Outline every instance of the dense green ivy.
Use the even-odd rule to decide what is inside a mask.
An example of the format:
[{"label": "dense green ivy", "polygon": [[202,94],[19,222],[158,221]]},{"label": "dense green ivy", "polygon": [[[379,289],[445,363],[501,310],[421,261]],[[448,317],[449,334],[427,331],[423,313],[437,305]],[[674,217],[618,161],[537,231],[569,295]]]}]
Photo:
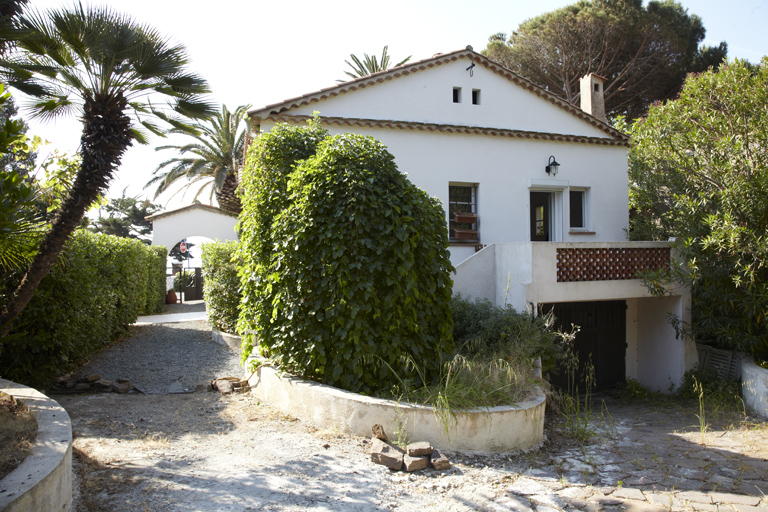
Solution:
[{"label": "dense green ivy", "polygon": [[374,138],[345,134],[327,138],[318,145],[316,155],[297,165],[287,182],[287,197],[279,192],[266,246],[255,275],[243,275],[255,278],[254,295],[245,293],[242,317],[249,314],[252,323],[240,322],[255,329],[261,346],[282,368],[312,379],[353,391],[369,393],[390,388],[399,381],[392,370],[399,371],[408,356],[419,362],[427,379],[435,377],[444,359],[453,349],[450,304],[452,285],[445,215],[440,203],[412,184],[396,167],[393,156]]},{"label": "dense green ivy", "polygon": [[238,254],[242,296],[241,313],[237,329],[243,336],[242,357],[246,359],[253,349],[258,324],[268,324],[271,318],[270,293],[268,276],[271,256],[274,243],[271,231],[272,220],[288,205],[287,183],[289,174],[293,171],[295,164],[315,154],[317,146],[329,133],[320,126],[318,119],[313,119],[305,126],[278,125],[269,132],[261,134],[254,145],[250,146],[241,175],[241,195],[242,211],[238,225],[240,241]]},{"label": "dense green ivy", "polygon": [[49,275],[45,277],[22,314],[15,322],[11,335],[20,334],[3,345],[0,361],[0,375],[22,383],[41,384],[68,370],[111,342],[125,335],[139,314],[157,312],[160,294],[164,296],[165,282],[165,247],[149,247],[137,240],[77,231],[68,242]]},{"label": "dense green ivy", "polygon": [[229,333],[236,333],[241,295],[240,286],[235,257],[238,242],[232,241],[216,241],[203,244],[202,249],[202,271],[204,279],[204,295],[206,299],[206,309],[211,327]]}]

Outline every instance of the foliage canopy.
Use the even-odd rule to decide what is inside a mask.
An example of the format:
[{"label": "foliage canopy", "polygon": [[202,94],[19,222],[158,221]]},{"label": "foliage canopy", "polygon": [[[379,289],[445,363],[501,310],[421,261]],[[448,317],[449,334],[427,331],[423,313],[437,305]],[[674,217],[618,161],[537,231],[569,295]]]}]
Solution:
[{"label": "foliage canopy", "polygon": [[[146,142],[147,132],[163,135],[163,123],[177,128],[186,127],[186,119],[210,116],[210,106],[202,95],[209,92],[205,81],[186,69],[187,59],[184,47],[172,44],[155,30],[107,8],[87,7],[78,4],[70,8],[54,9],[44,13],[36,11],[25,12],[14,21],[19,29],[14,49],[0,59],[1,80],[34,98],[31,110],[33,116],[45,119],[74,114],[82,120],[83,128],[80,143],[82,159],[73,183],[51,223],[24,277],[0,315],[0,338],[8,333],[14,320],[23,310],[81,220],[86,210],[105,192],[127,149],[134,141]],[[150,93],[166,98],[165,104],[149,100]]]},{"label": "foliage canopy", "polygon": [[[651,107],[646,119],[637,121],[630,129],[633,141],[630,153],[630,235],[632,239],[676,239],[673,245],[679,252],[679,259],[672,269],[672,278],[692,287],[693,305],[692,332],[698,341],[733,349],[768,355],[768,208],[768,59],[764,58],[758,66],[735,60],[718,70],[689,77],[678,99]],[[657,287],[663,276],[654,276]]]},{"label": "foliage canopy", "polygon": [[697,72],[719,64],[726,58],[727,46],[724,42],[715,48],[697,47],[706,34],[700,18],[672,0],[650,1],[644,8],[642,0],[581,0],[576,3],[525,21],[507,38],[504,33],[491,36],[483,54],[578,106],[580,99],[579,79],[591,72],[605,78],[605,105],[608,118],[623,115],[631,119],[641,117],[652,102],[674,97],[679,91],[688,72]]},{"label": "foliage canopy", "polygon": [[[388,46],[384,46],[380,59],[375,55],[370,57],[366,52],[362,60],[354,54],[350,54],[351,62],[345,60],[345,62],[351,69],[351,71],[345,71],[345,74],[353,79],[363,77],[377,72],[384,71],[392,67],[396,67],[406,63],[411,59],[411,55],[393,65],[390,64],[390,57],[388,54]],[[342,82],[346,80],[336,80]]]},{"label": "foliage canopy", "polygon": [[198,198],[205,188],[210,187],[210,197],[215,193],[220,209],[238,214],[241,208],[236,192],[239,182],[237,173],[242,165],[246,131],[242,128],[244,121],[247,126],[247,114],[248,105],[239,106],[234,112],[230,112],[226,106],[222,105],[221,110],[208,121],[195,123],[191,128],[175,128],[170,132],[186,136],[190,140],[183,144],[158,146],[156,150],[175,150],[180,154],[161,163],[155,171],[152,179],[146,184],[145,188],[157,184],[154,195],[155,199],[177,182],[186,181],[185,190],[198,182],[202,184],[193,198]]}]

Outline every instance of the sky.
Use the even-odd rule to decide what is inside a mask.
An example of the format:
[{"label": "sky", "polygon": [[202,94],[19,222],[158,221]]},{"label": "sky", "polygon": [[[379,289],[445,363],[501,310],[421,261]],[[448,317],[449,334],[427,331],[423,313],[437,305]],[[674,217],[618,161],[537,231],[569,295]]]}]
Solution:
[{"label": "sky", "polygon": [[[484,48],[490,35],[500,32],[509,33],[525,20],[575,2],[571,0],[475,0],[471,2],[452,0],[391,0],[384,2],[353,0],[252,0],[205,2],[198,0],[108,0],[104,2],[84,1],[85,5],[107,5],[157,29],[172,41],[186,46],[190,60],[190,69],[208,80],[212,91],[211,100],[232,110],[241,105],[261,107],[333,85],[343,77],[350,55],[380,55],[385,44],[394,63],[410,55],[417,60],[471,46],[478,52]],[[714,46],[725,40],[729,46],[729,58],[742,58],[756,63],[768,52],[768,0],[680,0],[690,13],[700,16],[707,31],[703,44]],[[154,147],[170,143],[167,139],[154,138],[148,146],[135,145],[127,151],[109,191],[109,197],[119,197],[124,189],[128,195],[152,198],[153,190],[143,188],[161,162],[177,155],[170,150],[156,152]],[[60,119],[54,122],[30,122],[30,132],[52,142],[39,155],[43,157],[54,148],[71,153],[77,150],[81,127],[76,119]],[[192,203],[195,187],[192,193],[159,196],[154,202],[166,209],[178,208]],[[60,0],[31,0],[33,7],[42,10],[72,5]],[[18,98],[22,114],[25,100]],[[201,202],[210,203],[206,193]]]}]

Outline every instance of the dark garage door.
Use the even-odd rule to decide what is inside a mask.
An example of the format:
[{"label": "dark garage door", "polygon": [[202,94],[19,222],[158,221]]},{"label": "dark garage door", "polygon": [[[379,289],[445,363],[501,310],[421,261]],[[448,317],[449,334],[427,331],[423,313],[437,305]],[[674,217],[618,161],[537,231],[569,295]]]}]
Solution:
[{"label": "dark garage door", "polygon": [[[590,357],[595,370],[595,386],[597,390],[611,387],[625,381],[626,371],[625,363],[626,351],[626,301],[596,301],[594,302],[579,302],[548,304],[542,306],[543,311],[548,312],[553,309],[557,320],[556,325],[565,330],[570,330],[571,323],[580,326],[580,330],[575,339],[574,347],[579,359],[579,382],[583,382],[583,368]],[[550,381],[553,385],[567,389],[567,377],[563,369],[551,376]]]}]

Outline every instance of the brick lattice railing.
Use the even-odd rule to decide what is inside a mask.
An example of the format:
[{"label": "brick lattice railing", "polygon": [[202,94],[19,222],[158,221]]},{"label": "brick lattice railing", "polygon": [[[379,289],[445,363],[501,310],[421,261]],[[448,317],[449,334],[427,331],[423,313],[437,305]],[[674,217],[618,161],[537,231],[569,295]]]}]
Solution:
[{"label": "brick lattice railing", "polygon": [[647,270],[656,270],[668,267],[670,259],[670,248],[557,248],[557,282],[620,280],[636,279],[637,272]]}]

